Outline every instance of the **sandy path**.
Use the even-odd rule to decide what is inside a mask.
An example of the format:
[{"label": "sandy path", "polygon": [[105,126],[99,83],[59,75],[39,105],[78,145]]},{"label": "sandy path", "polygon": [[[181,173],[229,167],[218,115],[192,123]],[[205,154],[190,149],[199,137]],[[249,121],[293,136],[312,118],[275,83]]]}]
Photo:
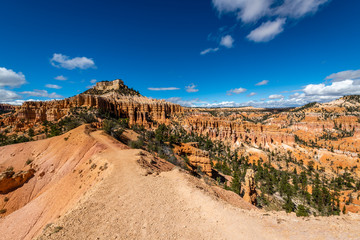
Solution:
[{"label": "sandy path", "polygon": [[[236,208],[214,197],[195,187],[191,182],[200,180],[190,178],[185,174],[177,169],[157,175],[153,174],[147,175],[145,170],[136,162],[139,157],[139,149],[119,150],[111,139],[98,132],[92,134],[94,138],[108,146],[108,150],[101,154],[112,164],[112,172],[99,184],[79,203],[77,207],[45,230],[39,239],[359,239],[360,222],[358,217],[353,219],[331,218],[309,218],[305,220],[281,213],[267,213],[260,211],[249,211]],[[56,226],[61,226],[62,230],[56,230]]]}]

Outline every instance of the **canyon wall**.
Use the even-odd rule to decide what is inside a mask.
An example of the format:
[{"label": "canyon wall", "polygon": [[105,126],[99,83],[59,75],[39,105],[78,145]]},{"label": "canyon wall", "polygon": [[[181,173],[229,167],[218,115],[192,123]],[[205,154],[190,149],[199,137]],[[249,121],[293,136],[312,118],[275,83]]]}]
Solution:
[{"label": "canyon wall", "polygon": [[[31,122],[56,121],[67,115],[70,111],[71,108],[83,107],[100,109],[104,112],[109,113],[120,118],[128,118],[130,125],[138,124],[147,126],[154,121],[165,124],[172,114],[180,113],[184,110],[181,106],[160,100],[154,100],[139,96],[121,96],[116,94],[112,94],[105,96],[98,96],[85,94],[81,94],[76,96],[62,100],[57,100],[45,102],[26,102],[21,106],[17,112],[17,119],[21,122]],[[16,118],[11,120],[16,121]]]},{"label": "canyon wall", "polygon": [[271,125],[256,124],[251,122],[239,120],[230,121],[223,118],[209,116],[203,115],[194,115],[185,119],[184,124],[185,129],[189,132],[193,131],[205,136],[208,135],[212,139],[229,141],[233,144],[239,144],[243,142],[249,143],[254,145],[263,146],[275,143],[280,144],[282,143],[291,144],[295,143],[294,135],[284,129]]},{"label": "canyon wall", "polygon": [[11,111],[16,109],[16,106],[11,105],[7,104],[1,104],[0,102],[0,111]]}]

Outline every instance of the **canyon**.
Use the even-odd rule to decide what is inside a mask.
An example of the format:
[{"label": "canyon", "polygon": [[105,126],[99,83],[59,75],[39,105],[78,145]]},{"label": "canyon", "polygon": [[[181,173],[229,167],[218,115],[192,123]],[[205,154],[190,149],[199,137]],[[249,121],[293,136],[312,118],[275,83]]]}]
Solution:
[{"label": "canyon", "polygon": [[[0,233],[6,234],[6,239],[53,239],[78,237],[85,238],[99,236],[108,237],[106,224],[85,235],[81,233],[93,223],[82,218],[96,219],[102,215],[100,205],[110,204],[106,217],[107,221],[115,220],[122,226],[126,226],[126,221],[120,221],[116,216],[117,209],[123,213],[134,214],[132,230],[124,231],[113,225],[124,237],[139,238],[142,230],[147,237],[162,238],[159,234],[164,229],[150,230],[147,225],[159,220],[171,229],[174,238],[209,238],[202,231],[206,229],[219,238],[232,238],[231,232],[237,227],[225,220],[218,208],[226,208],[225,216],[231,216],[243,222],[248,220],[259,225],[252,230],[260,231],[258,237],[246,232],[252,239],[298,239],[303,235],[289,232],[293,223],[299,221],[298,229],[303,227],[328,229],[327,236],[315,232],[312,239],[323,238],[343,239],[326,225],[332,221],[343,228],[349,220],[350,225],[346,227],[349,238],[356,239],[360,221],[360,104],[359,96],[349,96],[327,103],[314,103],[301,107],[288,109],[242,108],[189,108],[162,100],[151,99],[126,86],[122,80],[99,82],[92,88],[78,95],[61,100],[24,102],[21,106],[0,105],[0,139],[4,146],[0,146],[0,193],[3,199],[0,223]],[[304,204],[311,215],[311,220],[296,220],[294,213],[277,212],[289,201],[289,197],[277,190],[270,194],[266,182],[261,178],[263,169],[278,174],[277,182],[285,176],[287,186],[294,188],[301,186],[303,196],[293,196],[291,203],[292,212]],[[314,218],[322,212],[304,198],[315,195],[319,181],[334,198],[332,204],[340,217]],[[117,140],[102,132],[108,121],[126,125]],[[159,126],[166,126],[170,134],[187,140],[183,142],[157,139]],[[82,114],[92,115],[92,122],[84,122],[68,131],[63,122],[69,123]],[[168,216],[180,216],[180,222],[189,229],[182,232]],[[23,224],[18,233],[14,224],[30,214],[37,216]],[[151,151],[149,140],[153,134],[161,151]],[[128,210],[136,207],[133,203],[137,198],[142,200],[145,205],[137,210]],[[307,176],[307,183],[293,183],[298,175]],[[274,226],[273,220],[278,218],[278,232],[265,230],[270,226]],[[51,136],[48,130],[52,127],[58,127],[63,131]],[[198,213],[198,208],[203,209],[204,219],[199,219],[192,211]],[[141,143],[140,150],[130,149],[136,143]],[[173,154],[173,161],[165,161],[167,154]],[[4,139],[21,139],[16,141],[9,145]],[[170,208],[176,209],[176,214],[171,215]],[[213,225],[212,217],[221,223]],[[107,200],[102,201],[99,197],[105,194]],[[269,220],[260,220],[269,213]],[[121,205],[111,199],[121,199]],[[191,230],[196,234],[190,237]],[[206,224],[211,224],[210,231]]]}]

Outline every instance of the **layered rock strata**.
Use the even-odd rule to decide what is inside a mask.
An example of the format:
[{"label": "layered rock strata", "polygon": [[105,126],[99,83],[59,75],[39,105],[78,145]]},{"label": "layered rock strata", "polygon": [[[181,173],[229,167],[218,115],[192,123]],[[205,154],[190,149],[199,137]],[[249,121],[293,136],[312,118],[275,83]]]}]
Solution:
[{"label": "layered rock strata", "polygon": [[190,167],[191,167],[196,170],[197,170],[198,166],[202,172],[211,177],[212,175],[211,161],[209,157],[209,153],[206,151],[202,150],[198,148],[198,143],[193,142],[195,143],[183,143],[179,146],[175,146],[174,151],[177,155],[181,156],[185,156],[188,158]]},{"label": "layered rock strata", "polygon": [[17,113],[17,119],[9,119],[9,121],[31,122],[56,121],[67,115],[70,111],[71,108],[82,107],[101,109],[103,111],[120,118],[128,118],[130,125],[138,124],[143,125],[148,125],[152,122],[166,123],[172,114],[179,113],[183,111],[182,107],[178,105],[159,100],[149,99],[145,97],[133,96],[121,96],[116,94],[112,94],[105,96],[98,96],[83,94],[62,100],[57,100],[46,102],[25,102],[19,109]]},{"label": "layered rock strata", "polygon": [[202,135],[206,135],[213,139],[220,140],[227,140],[234,144],[240,144],[243,142],[259,146],[264,146],[268,144],[278,143],[277,144],[285,143],[290,145],[294,143],[295,139],[293,134],[276,126],[257,124],[245,121],[231,121],[216,117],[212,117],[200,115],[195,115],[187,118],[185,121],[184,126],[188,132],[194,131]]}]

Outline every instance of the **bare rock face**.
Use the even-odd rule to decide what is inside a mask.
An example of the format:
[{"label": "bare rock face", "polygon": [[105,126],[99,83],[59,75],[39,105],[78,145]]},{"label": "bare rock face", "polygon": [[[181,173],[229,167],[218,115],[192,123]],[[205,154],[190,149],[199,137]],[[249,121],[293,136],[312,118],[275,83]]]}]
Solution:
[{"label": "bare rock face", "polygon": [[111,92],[115,92],[120,95],[125,96],[141,96],[139,92],[131,88],[129,88],[125,85],[123,81],[119,79],[115,79],[117,80],[109,81],[105,81],[97,82],[95,86],[92,88],[84,92],[84,94],[99,95],[103,95]]},{"label": "bare rock face", "polygon": [[181,146],[175,146],[174,151],[177,155],[182,156],[186,156],[189,160],[190,167],[194,169],[200,167],[202,172],[211,177],[212,175],[212,170],[211,163],[208,152],[200,149],[198,147],[198,143],[182,143]]},{"label": "bare rock face", "polygon": [[213,139],[230,142],[232,144],[236,144],[243,142],[259,146],[264,146],[267,144],[278,144],[285,143],[290,145],[294,143],[295,141],[294,135],[277,126],[257,124],[244,121],[230,121],[227,119],[216,117],[198,115],[194,115],[186,119],[184,124],[189,132],[194,131],[202,135],[207,135]]},{"label": "bare rock face", "polygon": [[100,82],[96,83],[95,89],[103,91],[119,90],[120,88],[124,87],[124,82],[122,80],[118,79],[115,80],[110,82]]},{"label": "bare rock face", "polygon": [[243,189],[244,190],[244,194],[243,199],[251,204],[256,206],[257,204],[257,195],[255,179],[255,174],[253,170],[252,169],[248,169],[245,176],[245,181]]},{"label": "bare rock face", "polygon": [[8,104],[0,104],[0,111],[10,111],[15,110],[16,107]]},{"label": "bare rock face", "polygon": [[117,117],[129,119],[129,124],[132,125],[138,124],[147,127],[151,127],[154,122],[163,123],[168,123],[170,117],[175,114],[183,112],[185,110],[179,105],[160,100],[150,99],[142,96],[137,92],[124,85],[123,81],[118,79],[111,82],[99,82],[94,88],[90,89],[84,93],[73,97],[62,100],[57,100],[45,102],[25,102],[16,112],[11,118],[2,120],[5,124],[10,125],[18,124],[22,125],[27,124],[46,121],[57,121],[70,113],[71,108],[80,107],[101,109],[102,111],[110,113]]},{"label": "bare rock face", "polygon": [[8,170],[0,174],[0,194],[5,194],[10,192],[24,185],[27,181],[33,177],[35,173],[35,169],[30,169],[26,171],[21,171],[16,173],[12,170]]}]

